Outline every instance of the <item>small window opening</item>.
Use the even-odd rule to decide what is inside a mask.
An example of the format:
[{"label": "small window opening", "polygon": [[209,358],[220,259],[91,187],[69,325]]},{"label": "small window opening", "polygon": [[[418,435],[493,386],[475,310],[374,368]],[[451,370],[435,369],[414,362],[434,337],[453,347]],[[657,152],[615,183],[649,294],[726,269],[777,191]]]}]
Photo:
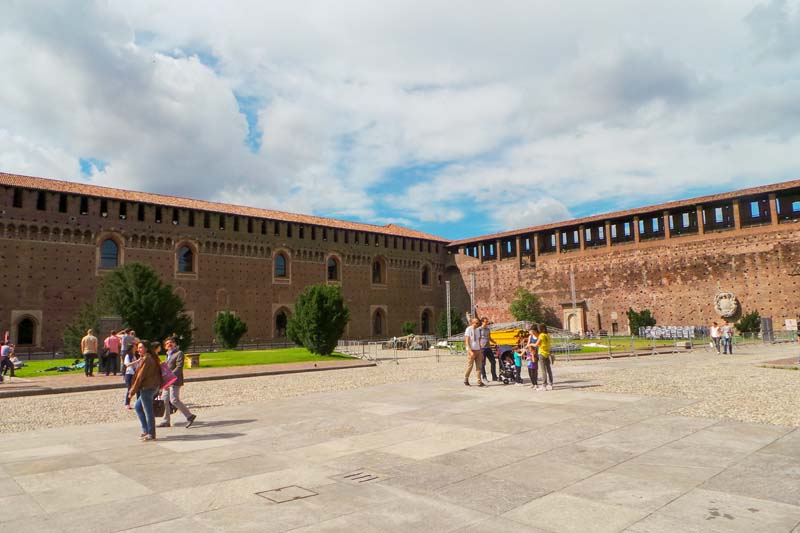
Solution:
[{"label": "small window opening", "polygon": [[161,206],[156,206],[155,211],[155,223],[160,224],[162,221],[162,210]]},{"label": "small window opening", "polygon": [[138,221],[145,221],[145,208],[144,204],[139,204],[138,206],[138,210],[137,217]]},{"label": "small window opening", "polygon": [[58,208],[60,213],[66,213],[68,210],[68,197],[67,195],[63,193],[59,195],[59,208]]},{"label": "small window opening", "polygon": [[37,210],[43,211],[46,210],[46,192],[42,191],[38,191],[37,198]]},{"label": "small window opening", "polygon": [[122,200],[119,204],[118,212],[119,219],[123,220],[127,219],[127,203],[123,201]]},{"label": "small window opening", "polygon": [[108,216],[108,203],[107,199],[101,199],[100,208],[100,215],[104,218]]},{"label": "small window opening", "polygon": [[23,208],[23,190],[15,187],[13,194],[13,207],[18,208]]},{"label": "small window opening", "polygon": [[208,213],[204,213],[203,226],[203,227],[207,229],[210,228],[210,214]]}]

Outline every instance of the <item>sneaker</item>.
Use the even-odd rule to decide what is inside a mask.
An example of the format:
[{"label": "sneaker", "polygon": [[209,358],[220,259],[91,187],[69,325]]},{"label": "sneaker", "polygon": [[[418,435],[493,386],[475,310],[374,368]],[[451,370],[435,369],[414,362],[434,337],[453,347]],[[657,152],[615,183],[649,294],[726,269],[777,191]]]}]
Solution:
[{"label": "sneaker", "polygon": [[546,390],[551,391],[553,390],[553,386],[551,385],[547,385],[546,388]]},{"label": "sneaker", "polygon": [[123,406],[128,410],[132,410],[133,409],[131,405],[128,404],[128,405]]},{"label": "sneaker", "polygon": [[170,422],[166,421],[163,421],[157,425],[157,427],[162,428],[166,428],[171,427],[171,426]]},{"label": "sneaker", "polygon": [[195,420],[197,416],[193,414],[187,419],[186,429],[187,428],[191,427]]},{"label": "sneaker", "polygon": [[141,439],[145,442],[155,441],[156,439],[156,437],[148,434],[149,435],[146,435]]},{"label": "sneaker", "polygon": [[544,387],[540,386],[537,386],[536,389],[537,391],[541,391],[545,390]]}]

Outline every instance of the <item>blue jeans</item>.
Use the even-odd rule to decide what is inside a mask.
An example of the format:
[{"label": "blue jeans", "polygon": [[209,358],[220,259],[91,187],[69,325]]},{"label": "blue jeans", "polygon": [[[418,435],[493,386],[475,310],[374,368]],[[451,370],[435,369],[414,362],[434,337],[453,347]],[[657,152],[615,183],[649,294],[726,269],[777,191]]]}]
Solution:
[{"label": "blue jeans", "polygon": [[154,397],[158,390],[154,388],[152,389],[142,389],[135,403],[134,408],[139,419],[142,428],[142,432],[150,435],[154,437],[156,436],[155,429],[155,419],[153,409],[153,401]]},{"label": "blue jeans", "polygon": [[723,349],[723,353],[726,354],[733,354],[732,339],[733,338],[723,338],[722,341]]}]

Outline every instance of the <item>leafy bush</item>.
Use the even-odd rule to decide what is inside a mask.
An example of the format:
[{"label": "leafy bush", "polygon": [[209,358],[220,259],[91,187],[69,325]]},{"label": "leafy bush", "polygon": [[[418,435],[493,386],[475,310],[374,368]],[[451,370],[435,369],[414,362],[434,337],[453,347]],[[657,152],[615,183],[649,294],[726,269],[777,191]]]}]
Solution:
[{"label": "leafy bush", "polygon": [[739,332],[746,333],[756,333],[760,332],[761,324],[761,319],[760,314],[756,310],[743,316],[734,326]]},{"label": "leafy bush", "polygon": [[632,335],[638,335],[639,329],[643,327],[654,326],[656,325],[656,320],[652,315],[650,310],[644,309],[639,312],[637,312],[630,307],[626,314],[628,318]]},{"label": "leafy bush", "polygon": [[545,310],[540,297],[523,288],[518,288],[515,292],[515,299],[510,303],[509,311],[516,320],[537,323],[541,323],[546,321]]},{"label": "leafy bush", "polygon": [[404,335],[409,335],[413,334],[416,328],[416,323],[411,321],[407,321],[402,324],[402,331]]},{"label": "leafy bush", "polygon": [[232,313],[226,311],[218,314],[214,324],[214,330],[215,334],[225,349],[235,349],[241,338],[247,331],[247,325],[239,317]]},{"label": "leafy bush", "polygon": [[289,318],[287,329],[287,336],[294,342],[307,348],[311,353],[321,355],[328,355],[332,353],[349,320],[349,311],[346,306],[339,285],[318,284],[309,286],[299,295],[296,301],[294,314]]},{"label": "leafy bush", "polygon": [[[451,335],[462,335],[466,327],[461,317],[461,313],[456,308],[450,308]],[[447,337],[447,312],[442,312],[437,323],[436,327],[437,337]]]},{"label": "leafy bush", "polygon": [[168,336],[175,336],[181,349],[187,349],[192,340],[192,320],[186,313],[183,301],[174,293],[171,285],[162,283],[155,271],[149,267],[140,263],[128,263],[123,267],[107,275],[99,289],[97,301],[98,308],[106,309],[120,316],[125,324],[136,331],[136,335],[141,339],[154,340],[162,340]]}]

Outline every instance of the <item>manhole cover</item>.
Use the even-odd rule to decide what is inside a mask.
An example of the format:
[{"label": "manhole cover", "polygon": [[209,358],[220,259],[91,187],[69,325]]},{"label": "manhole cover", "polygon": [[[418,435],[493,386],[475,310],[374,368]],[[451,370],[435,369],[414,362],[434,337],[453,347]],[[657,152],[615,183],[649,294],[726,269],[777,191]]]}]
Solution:
[{"label": "manhole cover", "polygon": [[361,470],[340,476],[340,479],[355,484],[361,484],[375,481],[381,479],[381,476],[375,473],[364,470]]},{"label": "manhole cover", "polygon": [[256,495],[260,496],[278,504],[318,495],[315,492],[295,485],[256,493]]}]

